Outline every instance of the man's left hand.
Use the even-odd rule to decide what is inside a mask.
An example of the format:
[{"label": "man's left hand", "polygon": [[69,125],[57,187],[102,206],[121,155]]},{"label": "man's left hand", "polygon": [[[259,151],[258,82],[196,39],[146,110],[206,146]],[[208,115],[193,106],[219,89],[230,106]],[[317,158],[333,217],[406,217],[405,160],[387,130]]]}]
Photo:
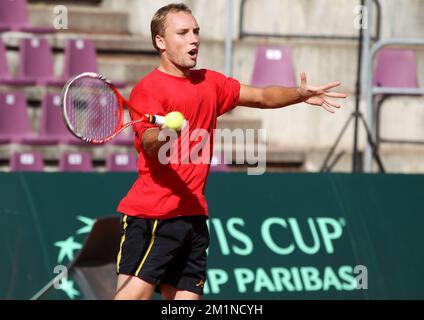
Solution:
[{"label": "man's left hand", "polygon": [[333,82],[317,87],[311,86],[307,84],[306,75],[303,71],[301,74],[301,85],[298,90],[303,102],[311,105],[320,106],[329,112],[334,113],[336,108],[340,108],[342,106],[328,99],[328,97],[337,98],[345,98],[348,96],[343,93],[330,92],[330,89],[340,86],[340,81]]}]

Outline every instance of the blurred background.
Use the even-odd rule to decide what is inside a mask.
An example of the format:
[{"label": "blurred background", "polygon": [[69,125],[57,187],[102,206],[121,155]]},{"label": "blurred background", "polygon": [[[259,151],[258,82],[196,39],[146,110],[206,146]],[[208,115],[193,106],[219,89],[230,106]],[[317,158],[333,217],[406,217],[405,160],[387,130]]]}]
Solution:
[{"label": "blurred background", "polygon": [[[185,1],[191,8],[201,28],[201,47],[198,68],[210,68],[236,78],[243,83],[264,86],[268,84],[298,86],[300,71],[306,71],[310,85],[317,85],[336,80],[343,84],[338,90],[350,94],[340,110],[332,115],[320,109],[303,105],[277,110],[259,110],[239,108],[219,118],[219,128],[266,129],[266,140],[261,134],[254,143],[267,144],[267,170],[317,172],[323,170],[323,164],[329,151],[355,108],[358,60],[359,24],[362,16],[361,1],[329,0],[316,0],[216,1],[197,0]],[[130,132],[106,146],[88,149],[74,140],[56,123],[56,114],[50,110],[63,84],[70,76],[83,71],[98,71],[119,85],[121,91],[127,96],[136,82],[158,65],[158,58],[150,41],[150,20],[154,12],[169,1],[153,0],[106,0],[18,1],[2,0],[0,59],[0,88],[5,102],[7,92],[16,92],[26,106],[29,122],[25,120],[25,114],[16,117],[26,124],[9,126],[16,120],[7,121],[3,113],[1,122],[0,169],[6,171],[10,169],[10,160],[15,152],[33,151],[41,152],[45,171],[60,170],[60,155],[71,152],[89,152],[94,171],[106,170],[108,156],[116,153],[131,154],[133,150]],[[396,93],[374,95],[372,113],[367,119],[386,171],[396,173],[419,173],[424,171],[423,153],[424,129],[424,114],[422,94],[402,94]],[[423,0],[380,0],[373,1],[369,28],[372,44],[380,40],[423,38]],[[373,87],[420,88],[424,70],[423,45],[391,45],[378,52],[372,65],[363,64],[362,68],[371,68],[373,75]],[[354,149],[354,121],[347,125],[334,154],[335,161],[329,160],[328,165],[334,172],[352,172],[352,153],[357,150],[360,167],[363,168],[366,137],[363,124],[358,126],[358,148]],[[363,78],[359,107],[362,112],[367,114],[365,83]],[[235,162],[226,169],[234,171],[244,171],[246,166]],[[216,144],[217,154],[229,146]],[[380,171],[374,163],[367,171]]]}]

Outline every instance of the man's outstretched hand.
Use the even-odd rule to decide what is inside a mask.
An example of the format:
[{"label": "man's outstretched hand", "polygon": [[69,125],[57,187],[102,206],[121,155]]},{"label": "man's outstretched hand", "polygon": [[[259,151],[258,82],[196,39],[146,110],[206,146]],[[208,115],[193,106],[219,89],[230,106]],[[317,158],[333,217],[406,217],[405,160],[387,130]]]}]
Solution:
[{"label": "man's outstretched hand", "polygon": [[348,96],[343,93],[330,92],[330,90],[341,85],[339,81],[333,82],[317,87],[311,86],[307,84],[306,76],[305,72],[301,72],[301,85],[298,89],[303,101],[309,104],[322,107],[329,112],[334,113],[336,108],[340,108],[342,106],[328,99],[328,97],[335,98],[345,98]]}]

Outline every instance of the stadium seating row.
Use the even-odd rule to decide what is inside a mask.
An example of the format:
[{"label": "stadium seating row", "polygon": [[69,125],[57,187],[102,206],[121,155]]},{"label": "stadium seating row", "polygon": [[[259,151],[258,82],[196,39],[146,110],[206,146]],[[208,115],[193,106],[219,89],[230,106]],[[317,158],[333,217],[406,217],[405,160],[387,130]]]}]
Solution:
[{"label": "stadium seating row", "polygon": [[[61,98],[59,94],[53,93],[46,93],[42,99],[40,120],[38,127],[38,133],[33,132],[29,116],[25,95],[21,92],[0,92],[0,144],[14,143],[28,145],[54,145],[58,144],[81,145],[85,143],[73,136],[66,127],[62,117],[61,106]],[[114,138],[111,143],[118,145],[133,145],[133,134],[131,129]]]},{"label": "stadium seating row", "polygon": [[[13,76],[8,65],[4,43],[0,39],[0,84],[7,85],[19,85],[26,86],[37,85],[58,87],[62,87],[68,79],[77,74],[84,72],[98,72],[96,49],[92,41],[84,39],[67,39],[64,50],[64,66],[61,78],[56,78],[54,74],[54,62],[53,53],[46,38],[33,37],[21,39],[19,49],[19,62],[17,75]],[[118,87],[124,87],[126,84],[113,82]]]},{"label": "stadium seating row", "polygon": [[[92,159],[91,153],[87,152],[65,152],[60,155],[59,162],[58,171],[65,172],[95,172]],[[33,151],[29,152],[17,152],[13,153],[9,162],[9,167],[10,171],[16,171],[37,172],[44,171],[45,168],[42,153],[38,151]],[[137,158],[135,153],[112,153],[106,156],[105,172],[137,172]],[[211,168],[211,172],[223,172],[228,171],[228,165],[221,163],[221,159],[218,159],[218,155],[214,155],[212,159]]]},{"label": "stadium seating row", "polygon": [[[88,152],[67,152],[60,155],[58,170],[66,172],[93,172],[95,171],[92,160],[91,154]],[[43,157],[41,152],[37,151],[33,151],[29,152],[16,152],[12,154],[9,164],[10,171],[22,171],[31,172],[43,171],[45,168]],[[107,156],[105,170],[108,172],[137,172],[137,159],[135,153],[112,153]]]}]

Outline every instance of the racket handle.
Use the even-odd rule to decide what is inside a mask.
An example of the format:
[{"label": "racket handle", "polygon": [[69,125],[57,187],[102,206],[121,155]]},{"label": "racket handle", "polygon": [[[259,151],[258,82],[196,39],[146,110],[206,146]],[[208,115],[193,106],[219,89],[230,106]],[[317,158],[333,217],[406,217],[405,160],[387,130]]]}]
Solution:
[{"label": "racket handle", "polygon": [[146,116],[150,119],[152,120],[148,121],[159,126],[161,126],[165,124],[165,118],[164,116],[154,115],[150,115],[146,114]]}]

